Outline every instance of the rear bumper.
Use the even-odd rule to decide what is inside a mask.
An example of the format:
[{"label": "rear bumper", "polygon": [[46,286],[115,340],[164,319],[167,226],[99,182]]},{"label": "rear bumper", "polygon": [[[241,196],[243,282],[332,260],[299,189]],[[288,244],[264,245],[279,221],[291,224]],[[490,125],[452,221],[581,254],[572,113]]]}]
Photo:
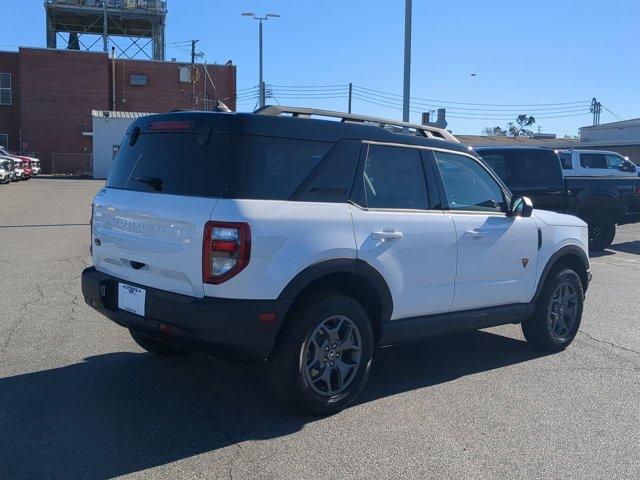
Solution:
[{"label": "rear bumper", "polygon": [[[145,313],[143,317],[118,309],[118,278],[98,272],[93,266],[84,270],[82,274],[82,291],[86,303],[117,324],[154,339],[213,356],[245,363],[257,362],[267,359],[275,343],[277,332],[292,301],[286,300],[243,300],[206,297],[197,298],[152,288],[126,281],[126,283],[146,289]],[[276,313],[276,320],[265,323],[259,321],[259,313]]]}]

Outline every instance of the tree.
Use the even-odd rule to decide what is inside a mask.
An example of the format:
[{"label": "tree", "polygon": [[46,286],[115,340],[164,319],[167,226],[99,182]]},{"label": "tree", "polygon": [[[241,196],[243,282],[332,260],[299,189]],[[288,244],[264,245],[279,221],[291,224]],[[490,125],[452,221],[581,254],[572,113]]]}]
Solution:
[{"label": "tree", "polygon": [[489,136],[498,136],[502,137],[507,136],[507,131],[499,126],[494,126],[496,127],[485,127],[483,130],[483,134]]},{"label": "tree", "polygon": [[520,114],[516,119],[516,124],[512,123],[513,122],[509,123],[508,128],[509,135],[515,137],[523,136],[526,137],[533,137],[533,131],[526,128],[534,124],[536,119],[532,116],[528,116],[525,114]]},{"label": "tree", "polygon": [[486,127],[482,130],[484,135],[493,136],[508,136],[517,137],[521,136],[528,137],[532,137],[534,133],[533,131],[526,128],[534,124],[535,122],[535,117],[524,114],[521,114],[516,118],[516,122],[510,122],[506,129],[499,126],[491,127]]}]

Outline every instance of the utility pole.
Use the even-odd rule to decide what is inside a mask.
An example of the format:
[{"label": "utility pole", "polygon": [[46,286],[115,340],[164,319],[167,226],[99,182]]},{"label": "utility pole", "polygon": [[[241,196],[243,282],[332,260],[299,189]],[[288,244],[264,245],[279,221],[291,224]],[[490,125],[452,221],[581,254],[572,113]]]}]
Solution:
[{"label": "utility pole", "polygon": [[251,12],[246,12],[241,14],[243,16],[247,16],[259,21],[259,106],[264,108],[265,104],[265,84],[263,78],[263,21],[266,21],[270,18],[279,18],[280,15],[271,13],[267,13],[264,17],[258,17],[255,13]]},{"label": "utility pole", "polygon": [[411,71],[411,40],[412,18],[412,0],[405,0],[405,32],[404,55],[404,77],[403,100],[403,122],[409,122],[410,116],[410,87],[411,77],[410,79]]},{"label": "utility pole", "polygon": [[600,124],[600,117],[602,110],[602,104],[594,97],[591,102],[590,111],[593,115],[593,126],[596,126]]},{"label": "utility pole", "polygon": [[348,98],[348,113],[352,113],[352,88],[353,86],[351,82],[349,83]]},{"label": "utility pole", "polygon": [[103,41],[104,45],[103,49],[105,53],[108,53],[108,20],[107,1],[103,2]]},{"label": "utility pole", "polygon": [[196,45],[200,40],[192,40],[191,43],[192,44],[191,51],[191,72],[192,94],[192,109],[196,109],[196,79],[197,79],[195,62],[196,56]]}]

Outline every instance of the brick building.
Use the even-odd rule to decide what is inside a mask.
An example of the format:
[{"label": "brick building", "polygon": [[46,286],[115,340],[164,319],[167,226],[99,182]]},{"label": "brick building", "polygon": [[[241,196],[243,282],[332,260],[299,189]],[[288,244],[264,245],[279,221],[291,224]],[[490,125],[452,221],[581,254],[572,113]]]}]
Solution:
[{"label": "brick building", "polygon": [[218,65],[197,66],[196,80],[193,85],[188,79],[189,73],[186,63],[113,59],[104,53],[32,48],[20,48],[18,52],[0,52],[0,144],[6,144],[11,151],[33,154],[41,159],[44,172],[71,173],[81,170],[83,164],[87,165],[92,151],[92,110],[136,112],[160,112],[178,109],[205,109],[215,104],[215,100],[222,99],[230,109],[235,110],[236,78],[236,66]]}]

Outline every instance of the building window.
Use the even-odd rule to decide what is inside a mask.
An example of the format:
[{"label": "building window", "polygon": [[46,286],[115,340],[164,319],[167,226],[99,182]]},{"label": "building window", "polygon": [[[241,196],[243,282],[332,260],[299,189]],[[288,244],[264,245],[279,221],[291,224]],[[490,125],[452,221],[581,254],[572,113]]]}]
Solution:
[{"label": "building window", "polygon": [[148,82],[148,80],[147,75],[133,74],[134,75],[130,75],[130,84],[133,86],[147,86]]},{"label": "building window", "polygon": [[0,134],[0,147],[5,148],[3,149],[8,150],[8,134]]},{"label": "building window", "polygon": [[9,73],[0,73],[0,105],[12,105],[12,97],[11,74]]}]

